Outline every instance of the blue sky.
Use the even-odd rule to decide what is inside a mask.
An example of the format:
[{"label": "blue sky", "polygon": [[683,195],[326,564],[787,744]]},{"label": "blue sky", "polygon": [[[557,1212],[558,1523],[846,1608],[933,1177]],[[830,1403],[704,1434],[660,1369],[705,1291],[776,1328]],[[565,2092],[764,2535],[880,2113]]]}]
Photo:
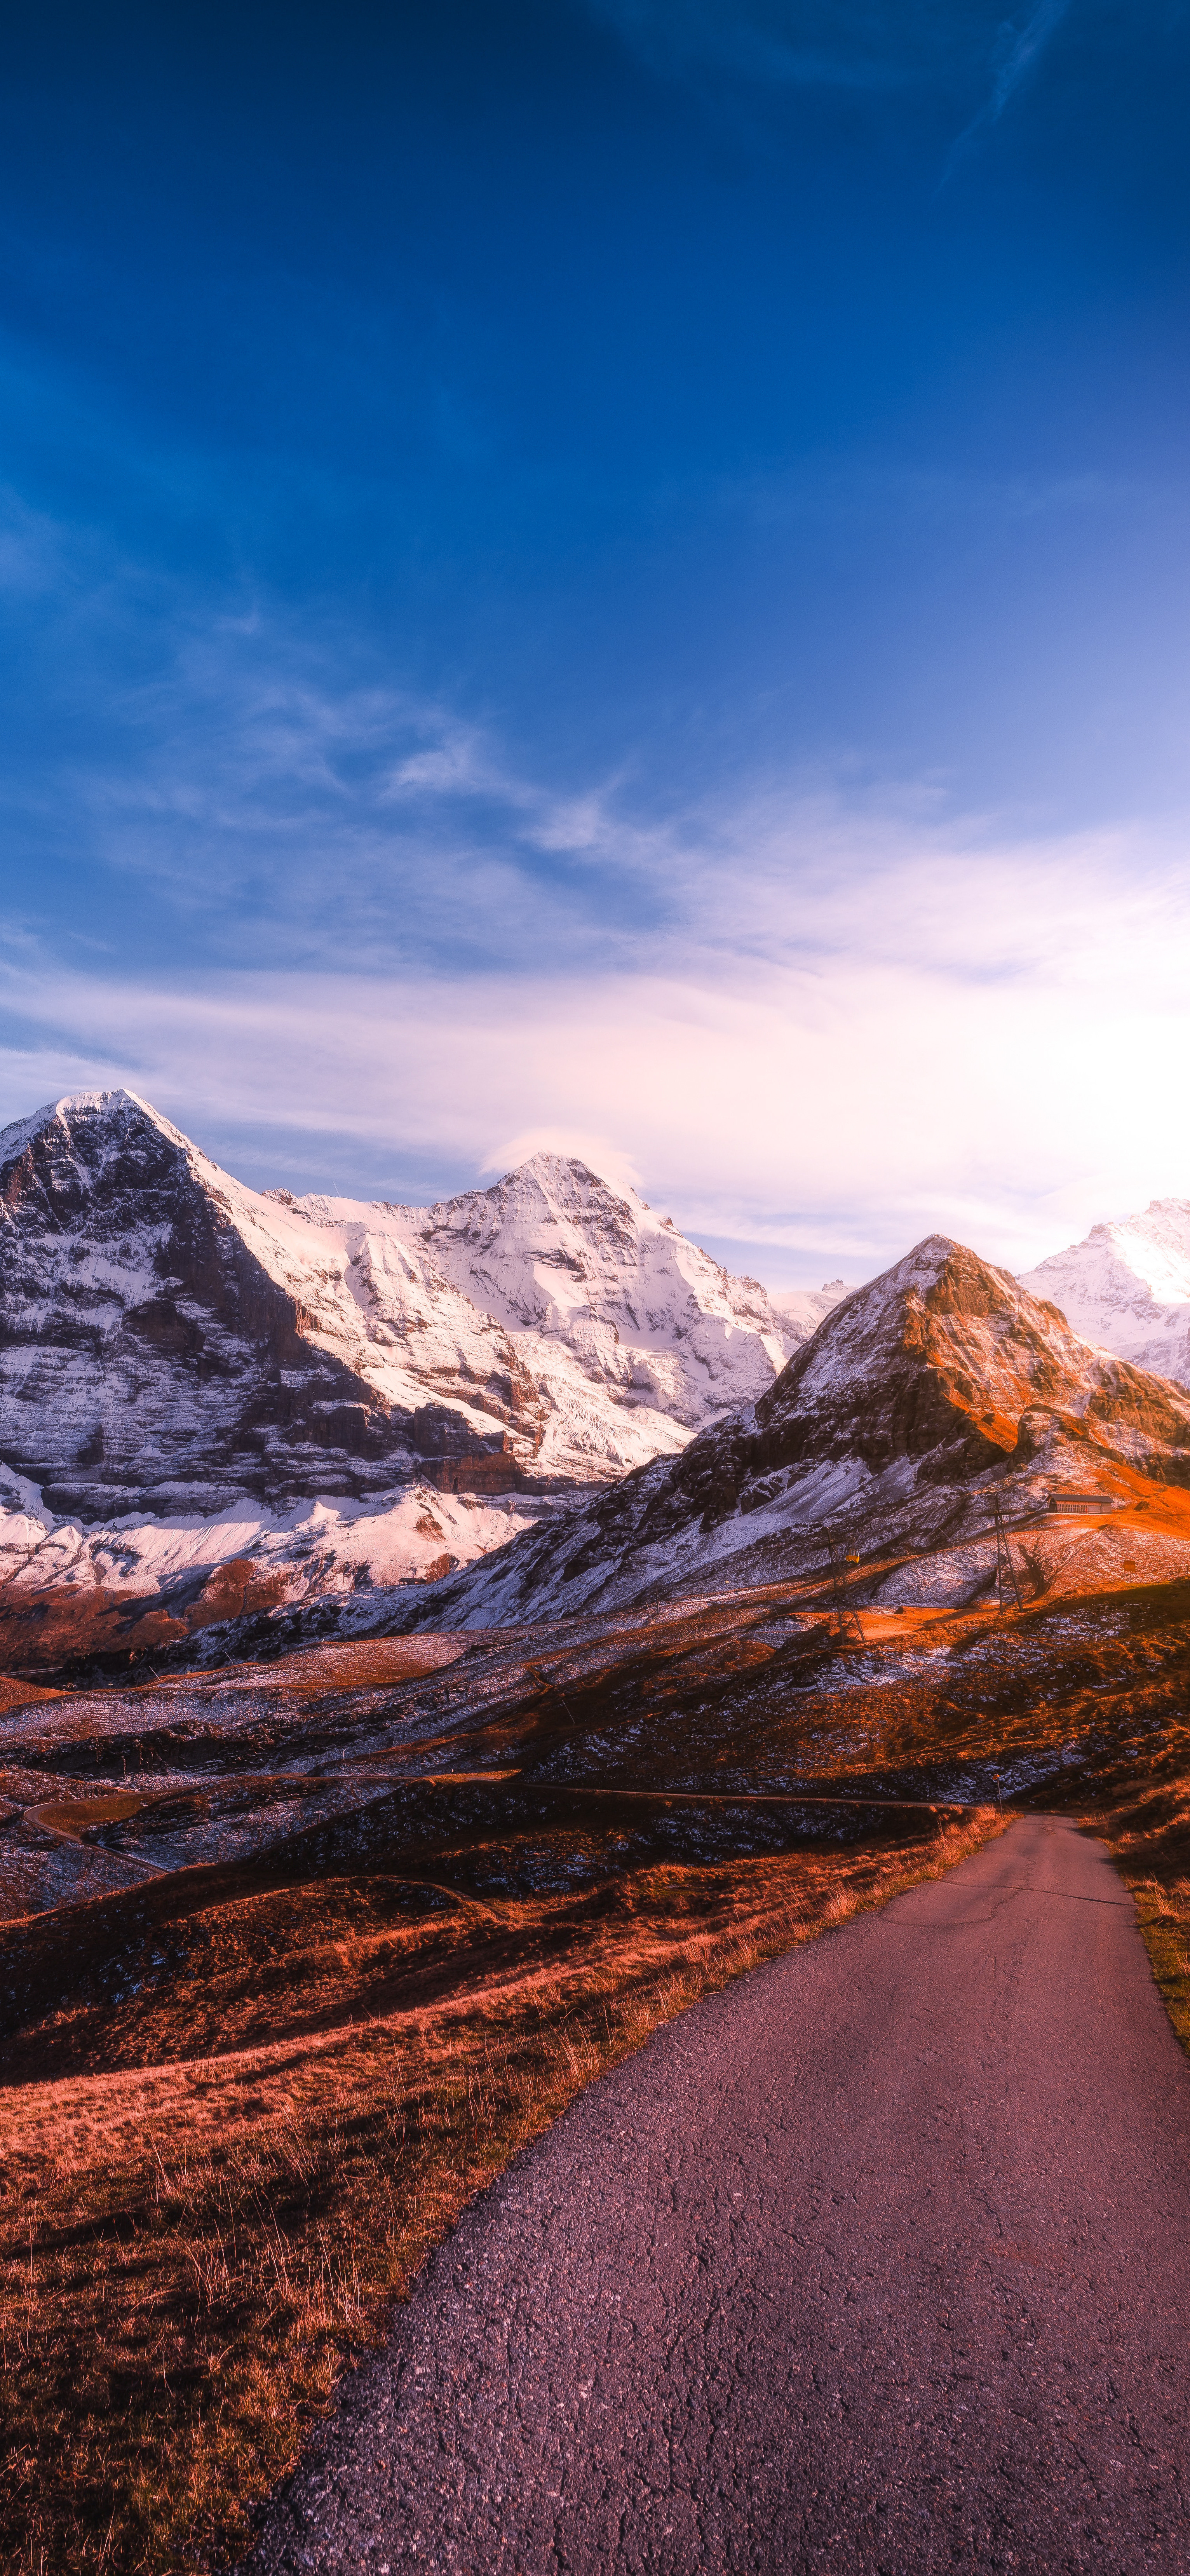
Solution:
[{"label": "blue sky", "polygon": [[1018,8],[839,0],[561,0],[434,7],[39,11],[11,30],[0,122],[0,553],[5,671],[3,1116],[81,1083],[130,1081],[246,1179],[422,1198],[462,1186],[545,1140],[621,1169],[734,1264],[782,1281],[864,1274],[936,1224],[1021,1264],[1152,1192],[1190,1193],[1182,1114],[1190,900],[1187,872],[1187,8],[1044,0]]}]

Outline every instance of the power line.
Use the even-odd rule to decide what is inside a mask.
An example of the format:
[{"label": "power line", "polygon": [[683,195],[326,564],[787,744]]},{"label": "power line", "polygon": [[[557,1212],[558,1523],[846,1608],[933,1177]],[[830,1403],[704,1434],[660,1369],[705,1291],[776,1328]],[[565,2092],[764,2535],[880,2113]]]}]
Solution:
[{"label": "power line", "polygon": [[1010,1587],[1018,1610],[1023,1609],[1023,1601],[1016,1569],[1011,1554],[1002,1501],[996,1497],[993,1505],[997,1552],[996,1574],[999,1614],[1003,1615],[1006,1605],[1006,1589]]},{"label": "power line", "polygon": [[859,1553],[839,1540],[835,1534],[828,1532],[826,1536],[837,1635],[840,1642],[845,1641],[850,1633],[861,1646],[865,1643],[862,1625],[854,1605],[848,1600],[846,1591],[847,1567],[860,1564]]}]

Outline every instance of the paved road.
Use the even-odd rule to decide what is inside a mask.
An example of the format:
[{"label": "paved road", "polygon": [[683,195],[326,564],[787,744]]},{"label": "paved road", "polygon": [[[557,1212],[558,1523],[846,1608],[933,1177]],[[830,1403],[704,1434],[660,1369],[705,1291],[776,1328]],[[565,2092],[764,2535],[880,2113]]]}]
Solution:
[{"label": "paved road", "polygon": [[1169,2030],[1126,1895],[1101,1849],[1059,1819],[1032,1817],[952,1873],[711,1997],[585,2096],[472,2212],[429,2266],[385,2356],[354,2380],[331,2436],[275,2512],[261,2551],[267,2570],[451,2570],[465,2576],[604,2576],[604,2571],[816,2571],[894,2576],[969,2567],[1122,2576],[1190,2569],[1190,2071]]}]

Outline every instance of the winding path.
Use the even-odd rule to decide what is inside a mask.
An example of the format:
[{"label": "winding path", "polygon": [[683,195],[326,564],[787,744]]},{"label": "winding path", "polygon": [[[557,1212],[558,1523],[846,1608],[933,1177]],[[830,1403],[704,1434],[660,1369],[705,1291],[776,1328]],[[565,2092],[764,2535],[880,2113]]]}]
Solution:
[{"label": "winding path", "polygon": [[258,2563],[270,2571],[457,2571],[457,2576],[601,2576],[604,2570],[898,2576],[960,2568],[1190,2576],[1190,2071],[1169,2029],[1126,1894],[1100,1847],[1057,1818],[1031,1817],[957,1869],[709,1998],[592,2090],[472,2211],[427,2268],[384,2356],[350,2382],[340,2415],[271,2515]]}]

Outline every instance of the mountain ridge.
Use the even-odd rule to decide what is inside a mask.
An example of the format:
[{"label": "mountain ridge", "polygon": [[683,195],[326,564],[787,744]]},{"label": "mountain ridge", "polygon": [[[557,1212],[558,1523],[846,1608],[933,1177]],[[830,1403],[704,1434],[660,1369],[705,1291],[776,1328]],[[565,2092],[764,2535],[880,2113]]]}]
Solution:
[{"label": "mountain ridge", "polygon": [[[134,1093],[73,1094],[0,1132],[0,1665],[48,1671],[65,1653],[171,1651],[208,1627],[219,1637],[307,1613],[352,1627],[504,1623],[806,1575],[843,1536],[855,1539],[881,1599],[975,1599],[988,1581],[988,1513],[1033,1517],[1083,1479],[1103,1503],[1151,1514],[1128,1562],[1180,1567],[1179,1491],[1190,1483],[1190,1402],[1182,1388],[1075,1332],[1061,1306],[946,1236],[932,1235],[865,1287],[770,1295],[756,1280],[733,1277],[638,1195],[619,1191],[578,1158],[539,1154],[490,1186],[424,1207],[247,1190]],[[1190,1280],[1190,1203],[1160,1201],[1149,1212],[1147,1296],[1173,1311],[1183,1223]],[[1103,1526],[1061,1544],[1107,1565],[1115,1541]],[[1049,1535],[1029,1543],[1037,1582],[1057,1579]],[[1043,1290],[1059,1284],[1076,1247],[1031,1274]],[[1118,1262],[1123,1229],[1099,1228],[1088,1242]],[[1144,1330],[1144,1297],[1115,1301]]]},{"label": "mountain ridge", "polygon": [[[1054,1302],[1034,1298],[1010,1276],[949,1238],[935,1235],[836,1306],[762,1397],[698,1435],[677,1460],[651,1463],[575,1511],[564,1530],[528,1534],[500,1556],[439,1587],[435,1616],[443,1624],[475,1625],[617,1607],[824,1572],[828,1552],[846,1542],[874,1563],[871,1597],[889,1603],[975,1599],[994,1577],[994,1510],[1033,1520],[1069,1495],[1153,1514],[1156,1551],[1132,1535],[1128,1545],[1170,1571],[1190,1571],[1190,1514],[1179,1498],[1190,1486],[1190,1395],[1081,1341]],[[1042,1588],[1054,1576],[1054,1545],[1046,1532],[1033,1547]],[[1102,1526],[1078,1532],[1068,1545],[1111,1546]]]},{"label": "mountain ridge", "polygon": [[755,1281],[737,1281],[634,1193],[625,1198],[576,1158],[538,1156],[488,1189],[422,1209],[247,1190],[133,1092],[69,1094],[0,1134],[0,1584],[71,1586],[80,1618],[84,1594],[159,1593],[166,1617],[198,1618],[228,1594],[220,1568],[246,1566],[243,1591],[280,1598],[439,1577],[590,1484],[613,1479],[661,1450],[676,1453],[705,1421],[768,1385],[800,1335]]}]

